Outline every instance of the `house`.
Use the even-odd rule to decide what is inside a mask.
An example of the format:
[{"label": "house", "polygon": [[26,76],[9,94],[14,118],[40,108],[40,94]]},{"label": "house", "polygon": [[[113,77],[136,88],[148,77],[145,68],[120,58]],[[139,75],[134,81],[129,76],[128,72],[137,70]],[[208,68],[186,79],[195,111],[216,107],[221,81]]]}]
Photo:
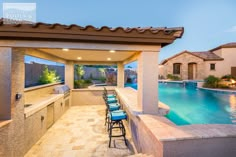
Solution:
[{"label": "house", "polygon": [[219,77],[221,77],[225,75],[230,74],[236,77],[236,64],[235,60],[236,56],[236,42],[232,42],[234,43],[228,43],[217,47],[208,51],[198,52],[183,51],[169,58],[162,61],[159,66],[159,76],[166,78],[168,74],[171,74],[179,77],[184,80],[186,79],[191,80],[202,80],[207,77],[207,76],[212,75]]}]

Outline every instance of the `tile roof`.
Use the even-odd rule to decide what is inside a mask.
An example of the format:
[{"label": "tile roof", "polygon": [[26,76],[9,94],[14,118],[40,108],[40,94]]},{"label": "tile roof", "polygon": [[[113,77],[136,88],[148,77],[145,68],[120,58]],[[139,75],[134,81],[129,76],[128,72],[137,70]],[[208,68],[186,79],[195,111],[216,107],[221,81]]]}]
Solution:
[{"label": "tile roof", "polygon": [[210,50],[210,51],[214,51],[222,48],[236,48],[236,42],[230,42],[232,43],[227,43],[219,46]]},{"label": "tile roof", "polygon": [[109,41],[120,43],[134,43],[159,44],[163,46],[167,45],[173,42],[177,38],[181,38],[184,31],[183,27],[170,28],[162,27],[135,27],[131,28],[127,27],[126,28],[122,27],[117,27],[115,28],[104,26],[98,28],[90,25],[86,26],[85,27],[73,24],[71,25],[65,25],[57,23],[51,24],[44,23],[40,22],[34,23],[28,24],[30,23],[24,23],[8,24],[4,23],[4,19],[0,19],[0,39],[6,38],[7,39],[15,38],[26,39],[36,39],[59,40],[70,40],[87,41],[92,42],[90,41],[111,42]]},{"label": "tile roof", "polygon": [[209,51],[205,51],[201,52],[190,52],[193,54],[196,56],[197,56],[205,60],[211,61],[209,60],[222,60],[224,59],[220,57],[214,53]]},{"label": "tile roof", "polygon": [[214,61],[223,60],[223,58],[222,58],[210,51],[195,52],[191,52],[186,50],[184,51],[179,53],[175,55],[164,60],[160,63],[162,65],[169,61],[170,60],[185,53],[187,53],[191,55],[193,55],[202,59],[205,61]]}]

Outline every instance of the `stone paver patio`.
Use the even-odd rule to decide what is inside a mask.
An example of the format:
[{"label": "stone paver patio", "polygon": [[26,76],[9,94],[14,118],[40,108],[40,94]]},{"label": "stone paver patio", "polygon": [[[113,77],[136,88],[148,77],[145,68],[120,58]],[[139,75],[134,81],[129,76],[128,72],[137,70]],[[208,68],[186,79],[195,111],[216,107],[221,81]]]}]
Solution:
[{"label": "stone paver patio", "polygon": [[[119,157],[128,156],[134,154],[125,146],[123,138],[113,138],[111,148],[108,148],[108,134],[104,125],[105,106],[100,105],[80,106],[71,107],[51,128],[47,132],[27,153],[24,157]],[[129,132],[127,137],[130,142]]]}]

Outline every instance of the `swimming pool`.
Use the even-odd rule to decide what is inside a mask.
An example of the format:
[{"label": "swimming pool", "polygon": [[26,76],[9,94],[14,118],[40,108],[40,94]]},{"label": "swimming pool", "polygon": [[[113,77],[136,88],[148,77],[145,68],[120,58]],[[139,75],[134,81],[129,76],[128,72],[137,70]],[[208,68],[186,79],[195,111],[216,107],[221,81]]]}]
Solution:
[{"label": "swimming pool", "polygon": [[[200,90],[190,87],[191,88],[185,87],[183,83],[159,83],[159,100],[164,103],[168,105],[171,109],[169,113],[166,117],[177,125],[200,124],[236,124],[236,94],[228,94],[216,92]],[[126,85],[131,87],[137,90],[137,84],[130,84]]]}]

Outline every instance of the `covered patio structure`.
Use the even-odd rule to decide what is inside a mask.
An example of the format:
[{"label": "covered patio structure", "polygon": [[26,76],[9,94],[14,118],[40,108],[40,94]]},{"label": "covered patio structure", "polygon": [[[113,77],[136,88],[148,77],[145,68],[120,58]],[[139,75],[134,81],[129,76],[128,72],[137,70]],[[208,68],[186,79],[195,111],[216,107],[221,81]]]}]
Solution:
[{"label": "covered patio structure", "polygon": [[[43,23],[27,24],[5,24],[1,20],[0,27],[0,122],[0,156],[19,157],[24,155],[30,148],[47,130],[45,129],[39,133],[38,138],[33,140],[27,138],[28,122],[27,118],[40,111],[44,115],[43,107],[35,107],[29,112],[23,107],[32,97],[37,100],[37,94],[42,88],[29,89],[34,92],[33,97],[24,86],[24,77],[25,73],[24,66],[24,56],[28,55],[58,62],[65,64],[65,84],[71,88],[71,106],[84,105],[96,105],[94,104],[104,105],[102,98],[102,88],[84,89],[73,89],[74,79],[74,64],[97,65],[117,65],[118,69],[117,87],[108,87],[109,90],[116,91],[124,108],[128,114],[130,131],[136,147],[139,152],[146,152],[148,143],[142,140],[145,135],[140,135],[141,131],[136,131],[141,123],[137,118],[138,114],[153,115],[162,114],[163,106],[158,106],[158,55],[162,47],[169,45],[182,36],[183,32],[183,28],[154,28],[150,27],[144,28],[124,28],[120,27],[114,28],[105,27],[97,28],[90,26],[83,27],[75,25],[47,24]],[[138,91],[128,88],[124,88],[124,65],[137,60],[138,66]],[[44,126],[42,120],[38,125]]]}]

